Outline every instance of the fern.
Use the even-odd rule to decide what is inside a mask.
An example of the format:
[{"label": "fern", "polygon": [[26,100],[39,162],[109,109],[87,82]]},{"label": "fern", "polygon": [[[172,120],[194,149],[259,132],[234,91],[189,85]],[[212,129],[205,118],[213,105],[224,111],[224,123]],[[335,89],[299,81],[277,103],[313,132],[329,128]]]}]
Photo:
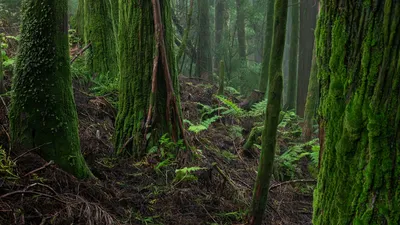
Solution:
[{"label": "fern", "polygon": [[14,161],[9,157],[7,155],[5,150],[0,146],[0,176],[3,178],[10,180],[14,180],[19,178],[14,172],[15,167],[16,165]]},{"label": "fern", "polygon": [[184,122],[189,123],[190,127],[187,129],[190,131],[196,133],[196,134],[200,132],[208,129],[210,125],[222,117],[219,116],[215,116],[210,118],[206,120],[205,120],[200,123],[196,125],[191,122],[187,120],[184,120]]},{"label": "fern", "polygon": [[240,117],[241,116],[245,114],[245,111],[242,109],[236,104],[230,100],[222,96],[220,96],[216,95],[215,97],[225,105],[228,107],[228,110],[222,113],[224,115],[231,115]]},{"label": "fern", "polygon": [[251,109],[248,113],[245,114],[246,117],[257,117],[265,115],[266,111],[267,104],[268,100],[266,97],[264,100],[253,105]]},{"label": "fern", "polygon": [[197,167],[185,167],[181,169],[177,169],[175,172],[176,176],[175,177],[174,182],[189,181],[195,181],[198,179],[197,176],[193,175],[192,172],[196,172],[197,171],[206,169],[207,168]]}]

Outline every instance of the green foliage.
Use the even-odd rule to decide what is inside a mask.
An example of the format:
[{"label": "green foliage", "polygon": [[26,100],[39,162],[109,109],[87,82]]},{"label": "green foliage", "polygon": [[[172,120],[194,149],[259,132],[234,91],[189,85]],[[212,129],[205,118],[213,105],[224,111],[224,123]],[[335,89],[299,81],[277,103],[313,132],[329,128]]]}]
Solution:
[{"label": "green foliage", "polygon": [[214,116],[210,118],[200,122],[199,124],[194,124],[188,120],[184,120],[184,122],[189,124],[190,125],[188,129],[188,130],[197,134],[200,132],[208,129],[210,125],[222,117],[218,116]]},{"label": "green foliage", "polygon": [[19,178],[14,171],[16,166],[15,162],[8,156],[7,155],[6,151],[0,145],[0,177],[4,179],[10,180],[14,180]]},{"label": "green foliage", "polygon": [[220,101],[226,106],[228,107],[228,110],[225,111],[220,114],[225,115],[230,115],[240,117],[244,115],[245,113],[246,112],[242,109],[236,104],[230,100],[222,96],[215,95],[216,98]]},{"label": "green foliage", "polygon": [[192,173],[200,170],[204,170],[206,168],[198,167],[185,167],[181,169],[177,169],[175,172],[175,177],[174,182],[191,181],[195,181],[198,179],[196,175],[192,174]]}]

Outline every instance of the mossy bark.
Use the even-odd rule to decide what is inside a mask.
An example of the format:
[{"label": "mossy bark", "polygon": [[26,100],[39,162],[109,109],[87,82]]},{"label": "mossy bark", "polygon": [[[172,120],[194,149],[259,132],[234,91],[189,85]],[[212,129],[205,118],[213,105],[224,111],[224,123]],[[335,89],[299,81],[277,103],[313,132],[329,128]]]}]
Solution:
[{"label": "mossy bark", "polygon": [[77,115],[72,90],[72,83],[70,74],[68,41],[67,0],[25,0],[22,7],[22,17],[21,36],[13,83],[13,92],[10,116],[12,145],[15,150],[22,146],[26,149],[38,148],[37,152],[46,160],[52,160],[63,169],[79,178],[86,178],[92,175],[85,162],[80,150]]},{"label": "mossy bark", "polygon": [[246,18],[246,12],[245,10],[247,6],[247,0],[236,0],[236,23],[237,29],[238,47],[239,57],[242,64],[246,64],[246,26],[245,20]]},{"label": "mossy bark", "polygon": [[83,41],[84,39],[84,25],[85,23],[84,14],[85,0],[79,0],[78,3],[78,7],[77,12],[75,16],[75,28],[78,35]]},{"label": "mossy bark", "polygon": [[395,0],[365,1],[361,4],[352,0],[321,1],[321,9],[317,29],[317,53],[318,75],[321,89],[320,122],[321,132],[325,134],[322,144],[322,158],[317,187],[314,196],[314,206],[313,225],[342,224],[400,224],[400,67],[400,2]]},{"label": "mossy bark", "polygon": [[259,90],[262,92],[267,92],[268,83],[269,79],[269,66],[271,53],[273,36],[273,29],[274,23],[273,25],[274,15],[274,8],[275,0],[266,0],[267,2],[266,15],[266,21],[265,36],[264,47],[263,58],[262,67],[259,86]]},{"label": "mossy bark", "polygon": [[317,75],[316,53],[316,45],[313,52],[313,54],[311,72],[310,77],[307,96],[307,100],[305,108],[304,118],[303,131],[303,136],[305,140],[306,141],[310,141],[312,137],[312,133],[314,132],[313,127],[315,123],[315,117],[317,110],[319,99],[319,85]]},{"label": "mossy bark", "polygon": [[198,10],[198,21],[199,25],[198,36],[198,41],[196,71],[196,76],[208,80],[212,78],[212,64],[211,47],[210,24],[209,5],[209,1],[201,0],[197,0]]},{"label": "mossy bark", "polygon": [[190,5],[189,11],[187,15],[187,23],[186,28],[184,32],[183,38],[177,54],[177,62],[180,62],[181,59],[184,54],[188,42],[190,30],[192,25],[192,17],[194,5],[194,0],[191,0]]},{"label": "mossy bark", "polygon": [[274,25],[273,42],[271,54],[270,67],[269,71],[270,77],[268,100],[266,112],[266,116],[262,138],[262,148],[256,183],[254,188],[252,204],[250,210],[250,214],[249,225],[261,225],[267,202],[270,181],[272,174],[275,154],[277,129],[279,122],[283,84],[282,71],[283,54],[285,42],[288,0],[276,0],[275,5]]},{"label": "mossy bark", "polygon": [[102,76],[106,78],[112,78],[117,77],[118,73],[117,57],[114,29],[111,11],[111,6],[109,0],[85,0],[84,15],[85,24],[84,25],[84,39],[86,44],[92,43],[87,55],[87,65],[90,72],[95,75]]},{"label": "mossy bark", "polygon": [[0,94],[3,94],[5,92],[4,87],[4,79],[3,62],[2,49],[1,47],[3,38],[3,34],[0,33]]},{"label": "mossy bark", "polygon": [[223,60],[220,61],[219,70],[219,84],[218,95],[223,95],[224,93],[225,77],[225,64]]},{"label": "mossy bark", "polygon": [[299,48],[298,73],[297,82],[297,98],[296,111],[298,116],[303,117],[305,114],[306,101],[308,97],[307,94],[312,66],[313,51],[314,41],[314,36],[318,9],[318,5],[316,0],[303,0],[298,2],[300,9],[300,15]]},{"label": "mossy bark", "polygon": [[285,108],[288,110],[296,109],[297,86],[298,66],[298,55],[299,49],[298,45],[299,41],[299,4],[298,0],[291,0],[291,4],[290,8],[291,12],[291,33],[289,51],[289,68],[288,81],[287,96],[287,100]]},{"label": "mossy bark", "polygon": [[[120,18],[120,22],[119,27],[124,28],[119,30],[119,34],[120,72],[121,76],[120,83],[119,112],[116,121],[115,144],[118,154],[128,154],[140,158],[147,152],[145,151],[153,146],[157,146],[162,135],[168,134],[171,139],[176,141],[182,137],[182,131],[178,127],[178,118],[172,118],[173,112],[167,110],[167,90],[163,64],[159,60],[155,81],[156,92],[152,93],[152,79],[154,61],[157,57],[161,61],[160,52],[156,51],[156,44],[152,2],[148,1],[135,2],[128,0],[119,0]],[[171,8],[171,0],[165,0],[161,2],[161,8],[162,20],[164,28],[164,38],[170,72],[177,100],[179,105],[179,92],[173,44],[173,38],[174,30],[172,25]],[[150,107],[153,116],[151,121],[146,121]]]},{"label": "mossy bark", "polygon": [[219,71],[219,66],[220,62],[223,58],[225,49],[223,41],[223,37],[225,29],[225,20],[226,14],[225,16],[226,10],[226,0],[216,0],[215,13],[215,58],[214,65],[215,71]]},{"label": "mossy bark", "polygon": [[243,147],[244,150],[250,150],[256,142],[259,137],[261,136],[264,129],[265,128],[262,126],[257,127],[253,127],[246,142]]}]

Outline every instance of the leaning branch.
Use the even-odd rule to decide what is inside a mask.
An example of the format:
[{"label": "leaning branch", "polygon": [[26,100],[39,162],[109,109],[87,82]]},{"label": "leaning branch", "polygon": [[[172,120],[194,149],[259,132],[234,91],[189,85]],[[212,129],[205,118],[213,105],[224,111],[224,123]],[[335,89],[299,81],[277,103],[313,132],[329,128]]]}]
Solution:
[{"label": "leaning branch", "polygon": [[88,45],[87,45],[76,54],[70,62],[71,66],[73,64],[76,59],[80,56],[90,47],[91,47],[91,43],[90,41]]}]

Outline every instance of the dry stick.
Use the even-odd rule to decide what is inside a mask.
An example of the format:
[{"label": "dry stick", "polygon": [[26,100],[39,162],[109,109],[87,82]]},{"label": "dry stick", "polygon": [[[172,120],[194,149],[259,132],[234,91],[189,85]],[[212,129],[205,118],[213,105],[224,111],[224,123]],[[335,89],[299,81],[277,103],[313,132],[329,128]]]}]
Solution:
[{"label": "dry stick", "polygon": [[41,170],[44,169],[49,166],[55,163],[53,162],[55,161],[50,160],[52,161],[50,161],[42,166],[42,167],[36,169],[28,173],[23,176],[24,177],[28,176]]},{"label": "dry stick", "polygon": [[273,185],[269,187],[269,191],[271,191],[273,189],[284,185],[296,183],[314,183],[317,181],[313,179],[300,179],[298,180],[293,180],[280,183]]},{"label": "dry stick", "polygon": [[180,117],[173,86],[168,62],[166,49],[164,40],[163,35],[164,31],[161,19],[161,15],[160,4],[159,0],[152,0],[153,7],[154,21],[156,36],[156,40],[157,44],[160,49],[161,57],[163,65],[167,91],[167,118],[171,119],[170,114],[170,106],[171,102],[174,109],[175,117],[177,118],[178,122],[179,129],[181,130],[181,135],[184,142],[187,147],[189,146],[188,142],[185,136],[183,125],[183,123]]},{"label": "dry stick", "polygon": [[47,145],[51,144],[53,142],[47,142],[49,143],[45,143],[41,145],[31,149],[23,153],[15,158],[14,161],[16,161],[20,158],[29,153],[38,149],[39,149],[44,146]]},{"label": "dry stick", "polygon": [[81,55],[91,46],[91,42],[90,41],[88,45],[87,45],[77,53],[74,57],[70,62],[70,64],[73,64],[76,59]]},{"label": "dry stick", "polygon": [[66,204],[68,203],[54,196],[43,193],[32,191],[28,191],[18,190],[20,191],[16,191],[8,193],[5,194],[0,196],[0,199],[5,198],[12,195],[19,194],[31,194],[38,195],[50,198],[52,198],[62,203]]}]

